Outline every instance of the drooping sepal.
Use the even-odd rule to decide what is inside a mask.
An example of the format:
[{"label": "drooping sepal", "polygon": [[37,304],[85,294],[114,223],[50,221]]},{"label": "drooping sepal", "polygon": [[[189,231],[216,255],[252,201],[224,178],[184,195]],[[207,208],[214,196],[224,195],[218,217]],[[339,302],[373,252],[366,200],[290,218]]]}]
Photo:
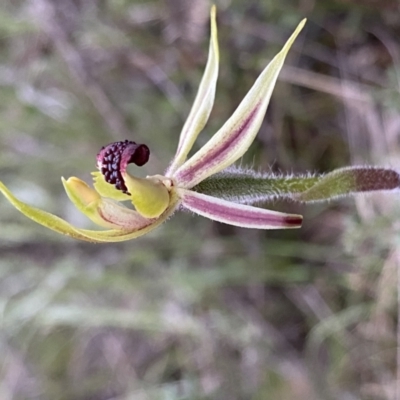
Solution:
[{"label": "drooping sepal", "polygon": [[17,199],[4,184],[0,181],[0,191],[14,207],[24,215],[39,224],[51,230],[80,240],[97,243],[106,242],[118,242],[133,239],[141,236],[153,230],[164,222],[174,213],[179,201],[175,196],[173,198],[167,210],[156,220],[142,219],[143,224],[136,224],[135,228],[127,229],[112,229],[100,231],[76,228],[61,218],[52,214],[31,206]]},{"label": "drooping sepal", "polygon": [[75,227],[59,217],[52,214],[31,206],[23,202],[16,198],[2,182],[0,182],[0,191],[14,207],[24,215],[35,222],[51,230],[71,237],[77,239],[85,241],[98,243],[103,242],[117,242],[132,239],[143,235],[155,228],[167,219],[170,214],[166,215],[154,222],[148,221],[143,225],[139,227],[134,231],[115,229],[100,231],[81,229]]},{"label": "drooping sepal", "polygon": [[175,172],[174,177],[180,186],[189,189],[208,177],[228,167],[243,155],[247,150],[253,141],[260,127],[279,73],[282,67],[287,54],[294,41],[304,26],[306,21],[304,19],[298,26],[286,43],[283,48],[268,65],[261,74],[233,114],[217,133],[196,153],[188,160]]},{"label": "drooping sepal", "polygon": [[178,192],[182,202],[182,207],[202,216],[216,221],[245,228],[264,229],[278,229],[297,228],[301,227],[302,221],[302,216],[292,214],[288,214],[235,203],[191,191],[192,190],[179,189]]}]

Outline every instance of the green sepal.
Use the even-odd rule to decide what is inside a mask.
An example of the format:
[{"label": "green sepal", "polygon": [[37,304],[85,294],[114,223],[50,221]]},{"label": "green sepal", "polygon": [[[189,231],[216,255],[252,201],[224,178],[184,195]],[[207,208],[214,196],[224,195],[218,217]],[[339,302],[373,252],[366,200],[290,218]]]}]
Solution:
[{"label": "green sepal", "polygon": [[52,214],[31,206],[17,199],[4,184],[0,181],[0,191],[15,208],[27,217],[39,224],[54,231],[80,240],[97,243],[104,242],[116,242],[134,239],[147,233],[163,223],[175,210],[177,203],[177,198],[169,207],[156,221],[149,221],[148,225],[144,226],[134,231],[119,229],[115,229],[99,231],[80,229],[73,226],[64,220]]},{"label": "green sepal", "polygon": [[232,115],[204,146],[178,168],[174,175],[175,180],[179,186],[190,190],[205,179],[225,169],[242,157],[254,140],[264,119],[266,110],[278,77],[290,48],[306,23],[305,18],[298,25],[281,50],[264,69]]}]

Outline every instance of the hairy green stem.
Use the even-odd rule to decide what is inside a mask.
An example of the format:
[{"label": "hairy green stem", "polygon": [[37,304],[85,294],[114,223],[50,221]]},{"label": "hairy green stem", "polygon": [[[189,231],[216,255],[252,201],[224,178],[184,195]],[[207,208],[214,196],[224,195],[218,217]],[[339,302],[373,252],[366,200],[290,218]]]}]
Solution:
[{"label": "hairy green stem", "polygon": [[287,175],[268,173],[259,173],[249,169],[245,170],[237,168],[225,170],[205,180],[193,188],[197,192],[241,203],[248,204],[276,199],[289,198],[293,200],[305,202],[322,201],[354,194],[378,191],[391,191],[400,189],[400,175],[393,169],[363,166],[357,166],[338,169],[326,174]]}]

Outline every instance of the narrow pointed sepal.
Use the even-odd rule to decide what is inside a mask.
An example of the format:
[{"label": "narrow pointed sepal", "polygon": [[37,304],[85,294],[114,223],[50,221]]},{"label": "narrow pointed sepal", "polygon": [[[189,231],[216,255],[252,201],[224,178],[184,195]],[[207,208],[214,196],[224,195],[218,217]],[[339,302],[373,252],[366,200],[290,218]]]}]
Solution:
[{"label": "narrow pointed sepal", "polygon": [[304,19],[298,26],[286,43],[283,48],[268,65],[261,74],[234,113],[216,134],[196,153],[179,168],[174,175],[174,177],[180,186],[189,189],[208,177],[224,169],[229,166],[242,156],[247,150],[253,141],[260,127],[266,111],[273,90],[280,71],[282,67],[287,54],[294,41],[304,26],[306,21]]},{"label": "narrow pointed sepal", "polygon": [[282,213],[250,206],[234,203],[188,190],[183,189],[179,189],[178,194],[181,199],[181,203],[183,207],[195,213],[207,218],[220,222],[245,228],[264,229],[278,229],[297,228],[301,227],[302,221],[302,216],[298,215]]},{"label": "narrow pointed sepal", "polygon": [[0,191],[14,207],[24,215],[35,222],[53,231],[72,237],[72,238],[95,243],[108,242],[116,242],[128,240],[138,237],[147,233],[155,228],[167,219],[170,214],[166,214],[154,222],[147,222],[147,225],[142,226],[134,232],[118,229],[114,229],[102,231],[98,231],[82,229],[77,228],[73,226],[66,221],[52,214],[29,205],[16,198],[4,184],[0,181]]},{"label": "narrow pointed sepal", "polygon": [[183,164],[197,137],[207,122],[213,106],[215,95],[218,74],[219,54],[217,32],[216,15],[216,9],[215,5],[211,9],[211,35],[209,49],[208,60],[196,97],[191,110],[181,132],[179,141],[177,151],[165,175],[170,176]]},{"label": "narrow pointed sepal", "polygon": [[174,212],[180,200],[174,196],[169,207],[160,217],[154,220],[144,220],[142,225],[136,225],[134,229],[112,229],[100,231],[82,229],[74,227],[66,221],[52,214],[29,205],[16,198],[4,184],[0,181],[0,191],[14,207],[24,215],[35,222],[53,231],[72,237],[72,238],[95,243],[110,242],[118,242],[136,238],[146,234],[153,230],[167,220]]}]

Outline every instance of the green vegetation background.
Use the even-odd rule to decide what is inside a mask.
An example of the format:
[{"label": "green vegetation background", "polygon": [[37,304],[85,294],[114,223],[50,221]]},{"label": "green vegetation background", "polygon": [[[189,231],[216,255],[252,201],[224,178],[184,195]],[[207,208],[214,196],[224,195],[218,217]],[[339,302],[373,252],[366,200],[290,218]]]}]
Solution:
[{"label": "green vegetation background", "polygon": [[[269,206],[283,211],[304,213],[304,228],[293,231],[258,231],[233,228],[181,212],[149,236],[125,243],[98,245],[82,243],[54,234],[22,217],[1,197],[0,202],[0,394],[1,400],[206,399],[231,400],[298,399],[400,399],[400,377],[397,286],[400,263],[398,198],[393,195],[378,195],[305,206],[279,202]],[[126,0],[5,0],[0,3],[0,179],[25,201],[55,213],[85,228],[91,224],[71,206],[62,188],[60,177],[78,176],[89,181],[100,146],[126,138],[148,144],[152,152],[150,163],[139,171],[144,175],[162,172],[174,152],[181,127],[195,95],[205,62],[208,44],[208,16],[210,4],[207,0],[130,1]],[[218,0],[218,17],[221,66],[215,108],[196,146],[203,144],[227,119],[260,72],[304,16],[309,22],[291,51],[256,142],[242,163],[259,169],[288,172],[325,171],[354,163],[399,166],[400,112],[400,21],[398,0],[264,1]]]}]

